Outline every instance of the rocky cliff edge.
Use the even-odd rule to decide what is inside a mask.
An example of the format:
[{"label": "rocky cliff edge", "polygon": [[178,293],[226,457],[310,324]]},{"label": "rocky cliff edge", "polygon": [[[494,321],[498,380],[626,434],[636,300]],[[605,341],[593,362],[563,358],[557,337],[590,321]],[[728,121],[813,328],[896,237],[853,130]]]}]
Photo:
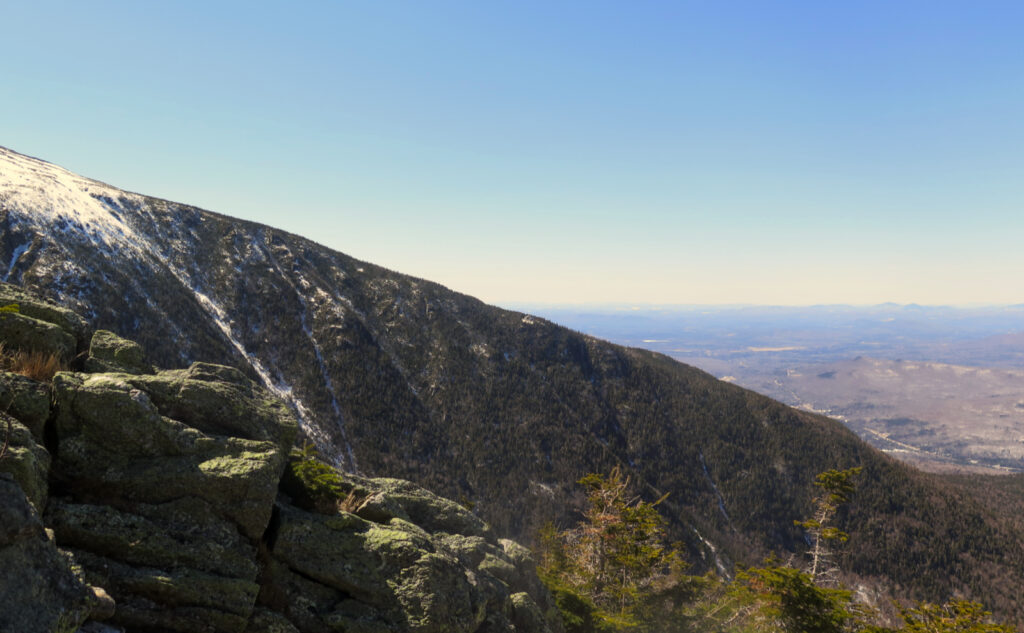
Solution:
[{"label": "rocky cliff edge", "polygon": [[[312,448],[296,448],[297,422],[287,406],[233,368],[198,362],[186,369],[154,370],[140,347],[107,331],[92,332],[81,316],[0,283],[0,435],[6,444],[0,462],[0,604],[0,631],[90,633],[124,631],[324,633],[331,632],[561,632],[552,598],[538,581],[529,549],[495,536],[489,527],[467,509],[406,481],[341,474],[318,459]],[[49,377],[46,365],[60,370]]]}]

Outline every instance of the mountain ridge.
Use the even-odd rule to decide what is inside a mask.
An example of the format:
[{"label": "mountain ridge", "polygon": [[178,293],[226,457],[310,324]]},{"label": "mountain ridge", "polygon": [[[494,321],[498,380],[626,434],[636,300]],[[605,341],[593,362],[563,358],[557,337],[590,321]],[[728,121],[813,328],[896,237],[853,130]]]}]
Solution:
[{"label": "mountain ridge", "polygon": [[[797,551],[804,537],[792,521],[808,514],[813,474],[834,467],[865,466],[860,500],[844,516],[852,539],[845,561],[852,573],[910,595],[938,599],[956,592],[978,596],[997,609],[1021,618],[1009,588],[1024,586],[1024,563],[1018,531],[998,522],[960,490],[901,465],[871,449],[836,421],[793,409],[656,353],[613,345],[532,316],[492,307],[442,286],[350,258],[296,235],[184,205],[111,189],[83,193],[133,237],[122,250],[105,248],[107,236],[116,242],[123,234],[103,232],[75,214],[25,207],[0,186],[0,266],[12,261],[3,274],[46,297],[84,312],[94,325],[139,341],[160,367],[200,361],[247,366],[247,373],[293,405],[305,434],[349,470],[407,478],[452,498],[466,498],[502,535],[529,536],[545,521],[569,522],[581,502],[573,482],[584,474],[623,465],[642,489],[671,496],[665,506],[675,536],[686,542],[694,564],[726,569],[774,551]],[[966,557],[980,564],[959,573],[955,562]],[[979,527],[953,538],[961,522]]]}]

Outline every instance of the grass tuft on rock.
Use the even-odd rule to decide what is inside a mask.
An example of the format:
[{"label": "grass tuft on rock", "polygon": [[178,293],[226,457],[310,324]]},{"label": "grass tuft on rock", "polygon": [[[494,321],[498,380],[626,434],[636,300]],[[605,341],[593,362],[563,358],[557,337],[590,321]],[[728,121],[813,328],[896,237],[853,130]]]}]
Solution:
[{"label": "grass tuft on rock", "polygon": [[325,462],[313,445],[308,444],[301,448],[293,448],[289,455],[289,462],[281,482],[281,489],[292,498],[294,504],[304,509],[324,514],[335,514],[339,511],[353,512],[363,500],[352,485],[346,482],[339,471]]},{"label": "grass tuft on rock", "polygon": [[57,355],[51,353],[36,351],[10,350],[0,341],[0,369],[25,376],[31,379],[42,382],[50,382],[56,373],[68,369],[67,364]]}]

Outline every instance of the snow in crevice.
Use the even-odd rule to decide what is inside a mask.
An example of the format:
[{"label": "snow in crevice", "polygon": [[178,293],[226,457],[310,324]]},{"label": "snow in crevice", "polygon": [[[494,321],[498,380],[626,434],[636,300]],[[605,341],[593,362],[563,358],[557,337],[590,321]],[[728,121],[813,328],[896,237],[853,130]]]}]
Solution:
[{"label": "snow in crevice", "polygon": [[716,547],[695,528],[691,527],[699,540],[705,545],[711,553],[716,567],[723,578],[730,579],[731,575],[729,567],[725,565],[720,556]]},{"label": "snow in crevice", "polygon": [[19,246],[13,251],[12,256],[8,265],[7,270],[2,279],[3,282],[8,282],[12,272],[16,264],[23,254],[27,251],[31,244],[30,242]]},{"label": "snow in crevice", "polygon": [[[317,340],[309,322],[310,306],[303,291],[312,286],[301,274],[297,266],[293,266],[290,274],[286,274],[277,259],[267,248],[265,255],[281,278],[291,287],[302,307],[300,315],[300,323],[304,333],[312,345],[322,380],[327,391],[337,427],[344,445],[345,453],[349,463],[348,468],[351,472],[358,472],[358,465],[350,442],[345,427],[344,417],[339,404],[330,374],[326,367],[322,348]],[[301,291],[292,279],[293,275],[303,289]]]},{"label": "snow in crevice", "polygon": [[191,279],[187,273],[173,264],[170,259],[154,250],[155,256],[163,265],[182,285],[190,290],[203,310],[208,314],[225,338],[248,363],[257,374],[265,388],[289,404],[295,412],[301,426],[305,429],[311,428],[309,411],[294,393],[292,387],[279,375],[276,381],[264,363],[247,349],[234,333],[227,312],[212,298],[202,291],[201,287]]},{"label": "snow in crevice", "polygon": [[728,524],[732,526],[731,520],[726,510],[724,498],[718,488],[711,476],[707,467],[703,453],[701,452],[699,456],[704,476],[712,488],[716,496],[719,509]]}]

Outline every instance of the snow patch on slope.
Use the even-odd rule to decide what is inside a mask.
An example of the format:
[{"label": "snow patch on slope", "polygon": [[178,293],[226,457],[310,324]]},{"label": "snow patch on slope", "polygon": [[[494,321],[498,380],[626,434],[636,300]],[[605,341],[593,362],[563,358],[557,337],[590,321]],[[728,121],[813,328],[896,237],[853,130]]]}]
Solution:
[{"label": "snow patch on slope", "polygon": [[17,262],[28,249],[32,243],[27,243],[17,247],[12,254],[11,260],[8,265],[7,270],[2,280],[4,282],[8,282],[11,274]]},{"label": "snow patch on slope", "polygon": [[279,375],[276,381],[270,371],[255,355],[249,352],[233,331],[228,314],[214,299],[202,291],[199,285],[191,280],[186,272],[176,267],[170,259],[154,250],[153,254],[180,283],[191,291],[199,304],[210,317],[226,339],[250,365],[263,383],[264,387],[286,402],[291,404],[303,429],[311,430],[310,414],[308,409],[293,392],[292,387]]},{"label": "snow patch on slope", "polygon": [[724,578],[731,579],[732,575],[729,568],[724,564],[714,544],[703,536],[695,527],[691,527],[691,528],[698,538],[711,553],[714,559],[714,562],[719,572]]},{"label": "snow patch on slope", "polygon": [[77,175],[63,168],[0,147],[0,203],[9,210],[17,212],[23,216],[53,226],[79,230],[97,244],[110,249],[136,245],[139,241],[138,234],[120,217],[117,200],[126,201],[141,197]]}]

